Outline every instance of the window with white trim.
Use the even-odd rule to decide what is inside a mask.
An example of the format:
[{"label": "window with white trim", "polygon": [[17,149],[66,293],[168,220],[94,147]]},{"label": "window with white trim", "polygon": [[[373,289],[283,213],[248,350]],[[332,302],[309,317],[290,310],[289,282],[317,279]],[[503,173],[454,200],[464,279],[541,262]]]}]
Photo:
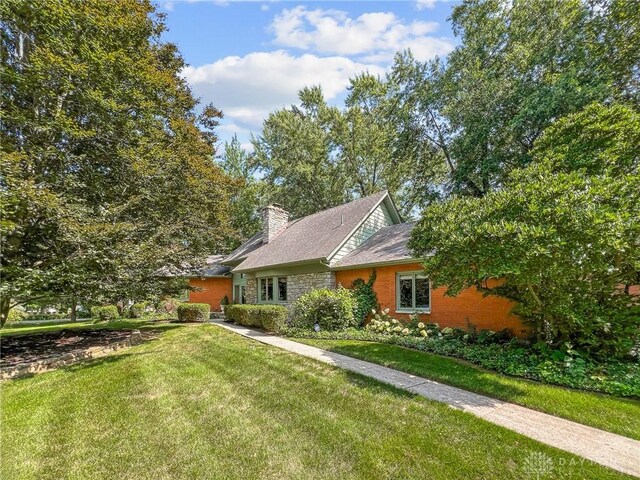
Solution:
[{"label": "window with white trim", "polygon": [[287,277],[266,277],[258,279],[258,299],[259,303],[279,303],[287,301]]},{"label": "window with white trim", "polygon": [[427,277],[420,273],[414,272],[397,273],[396,298],[396,303],[397,311],[420,312],[426,312],[430,311],[430,298],[431,294],[429,281]]}]

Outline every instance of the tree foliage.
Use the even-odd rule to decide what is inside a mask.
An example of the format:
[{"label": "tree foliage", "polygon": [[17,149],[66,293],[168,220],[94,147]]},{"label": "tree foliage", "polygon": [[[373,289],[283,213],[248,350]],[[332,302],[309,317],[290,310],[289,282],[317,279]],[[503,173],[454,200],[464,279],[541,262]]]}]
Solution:
[{"label": "tree foliage", "polygon": [[425,258],[425,268],[435,286],[447,285],[449,295],[475,285],[488,294],[505,296],[517,302],[516,312],[529,321],[540,338],[550,342],[567,342],[601,356],[627,354],[640,339],[640,298],[630,290],[640,282],[640,217],[637,212],[640,201],[640,115],[630,107],[593,104],[580,113],[569,116],[548,128],[533,148],[534,161],[527,167],[513,170],[506,178],[504,187],[481,198],[457,197],[429,208],[413,232],[411,248]]},{"label": "tree foliage", "polygon": [[52,294],[73,296],[100,295],[113,299],[159,288],[155,270],[216,250],[227,240],[227,207],[231,185],[227,176],[212,162],[215,128],[222,112],[209,105],[197,116],[195,99],[179,74],[184,64],[175,46],[159,41],[165,25],[148,0],[32,2],[24,0],[10,0],[0,3],[2,76],[0,146],[3,158],[0,185],[2,216],[2,322],[10,305],[35,297]]},{"label": "tree foliage", "polygon": [[640,14],[634,2],[612,1],[551,0],[510,2],[502,0],[475,1],[469,0],[454,8],[451,20],[454,32],[460,39],[460,45],[445,59],[420,64],[407,53],[397,56],[390,78],[396,85],[399,110],[406,115],[402,129],[410,141],[426,152],[434,148],[445,160],[450,174],[442,188],[447,192],[481,196],[499,187],[512,169],[528,165],[533,159],[532,148],[545,129],[559,118],[579,111],[592,102],[630,101],[638,104],[638,70],[640,51],[629,46],[637,44],[640,28]]},{"label": "tree foliage", "polygon": [[265,198],[266,183],[258,180],[254,177],[255,169],[251,161],[251,156],[242,146],[235,135],[230,142],[225,142],[224,152],[219,161],[219,165],[230,177],[236,181],[237,185],[232,194],[230,200],[229,221],[236,236],[231,247],[237,247],[240,242],[249,238],[261,229],[261,219],[258,211],[260,206],[266,205]]},{"label": "tree foliage", "polygon": [[301,105],[277,111],[271,114],[265,122],[261,136],[254,139],[255,154],[254,167],[264,173],[264,181],[269,187],[269,196],[286,206],[296,216],[306,215],[387,189],[397,200],[402,213],[410,215],[437,196],[433,190],[445,173],[440,164],[423,162],[422,157],[414,146],[401,137],[397,122],[391,118],[398,115],[394,110],[396,103],[391,94],[389,82],[366,73],[352,79],[349,93],[342,109],[327,104],[319,87],[304,88],[300,93]]}]

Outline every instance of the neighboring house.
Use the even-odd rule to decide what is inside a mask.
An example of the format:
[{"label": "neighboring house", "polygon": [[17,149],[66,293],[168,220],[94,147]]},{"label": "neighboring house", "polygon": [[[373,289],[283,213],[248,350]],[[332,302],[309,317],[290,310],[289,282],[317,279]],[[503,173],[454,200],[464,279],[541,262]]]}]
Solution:
[{"label": "neighboring house", "polygon": [[423,274],[419,259],[413,258],[407,246],[413,224],[403,222],[389,194],[385,191],[290,222],[287,212],[277,205],[270,205],[262,210],[262,230],[256,234],[225,258],[216,257],[211,263],[210,273],[191,278],[191,285],[203,290],[190,293],[190,301],[209,303],[216,311],[224,294],[237,303],[291,304],[303,293],[315,288],[335,288],[339,285],[349,288],[357,277],[367,281],[375,269],[376,279],[373,286],[382,308],[389,308],[391,316],[407,320],[411,314],[417,314],[426,322],[437,322],[442,326],[467,328],[471,323],[479,329],[499,330],[507,327],[519,335],[524,329],[518,317],[509,313],[514,304],[505,299],[496,297],[485,297],[474,288],[463,291],[457,297],[446,297],[444,288],[431,289],[429,281]]}]

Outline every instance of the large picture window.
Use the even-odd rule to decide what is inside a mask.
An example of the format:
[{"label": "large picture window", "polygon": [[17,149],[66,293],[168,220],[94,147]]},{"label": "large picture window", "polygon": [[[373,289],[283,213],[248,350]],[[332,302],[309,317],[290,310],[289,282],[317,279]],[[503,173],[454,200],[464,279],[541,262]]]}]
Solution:
[{"label": "large picture window", "polygon": [[287,277],[266,277],[264,278],[258,278],[258,292],[259,294],[258,299],[260,303],[278,303],[287,301]]},{"label": "large picture window", "polygon": [[396,291],[397,311],[422,311],[430,311],[430,287],[428,278],[419,273],[400,273],[397,277],[397,286]]}]

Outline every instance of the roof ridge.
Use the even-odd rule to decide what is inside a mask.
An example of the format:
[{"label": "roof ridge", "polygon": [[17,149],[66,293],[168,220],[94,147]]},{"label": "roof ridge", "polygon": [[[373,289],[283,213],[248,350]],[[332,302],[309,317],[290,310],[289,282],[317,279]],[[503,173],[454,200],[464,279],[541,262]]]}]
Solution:
[{"label": "roof ridge", "polygon": [[287,223],[289,224],[294,223],[299,221],[319,214],[328,212],[331,210],[343,207],[345,207],[354,203],[362,201],[381,194],[387,194],[389,190],[385,189],[375,193],[365,196],[367,197],[362,197],[354,199],[346,203],[343,203],[339,205],[315,212],[311,214],[293,220]]}]

